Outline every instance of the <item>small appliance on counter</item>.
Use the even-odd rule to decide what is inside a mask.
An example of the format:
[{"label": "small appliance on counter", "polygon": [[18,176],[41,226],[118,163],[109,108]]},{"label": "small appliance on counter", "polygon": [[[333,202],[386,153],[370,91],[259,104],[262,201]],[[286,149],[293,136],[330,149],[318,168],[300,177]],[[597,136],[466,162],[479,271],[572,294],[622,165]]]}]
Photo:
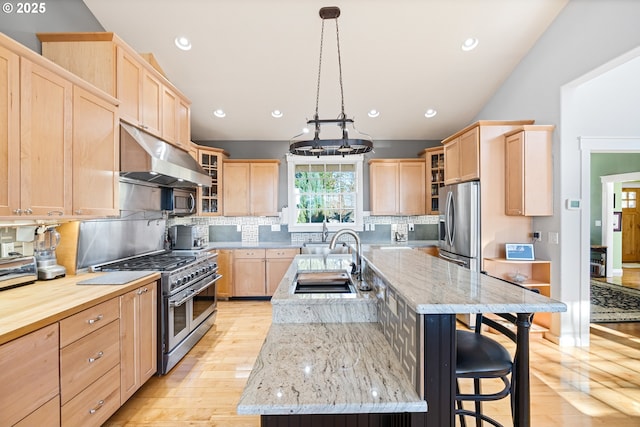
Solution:
[{"label": "small appliance on counter", "polygon": [[6,289],[28,284],[36,281],[38,277],[35,258],[32,256],[27,257],[0,258],[0,290]]},{"label": "small appliance on counter", "polygon": [[58,264],[55,250],[58,246],[60,242],[60,235],[55,229],[59,226],[57,225],[44,225],[37,228],[35,232],[34,255],[37,266],[37,274],[39,280],[50,280],[66,276],[66,271],[65,267]]},{"label": "small appliance on counter", "polygon": [[170,249],[175,250],[188,250],[201,249],[207,246],[209,239],[207,226],[199,225],[174,225],[169,228],[169,233],[168,235],[170,243]]}]

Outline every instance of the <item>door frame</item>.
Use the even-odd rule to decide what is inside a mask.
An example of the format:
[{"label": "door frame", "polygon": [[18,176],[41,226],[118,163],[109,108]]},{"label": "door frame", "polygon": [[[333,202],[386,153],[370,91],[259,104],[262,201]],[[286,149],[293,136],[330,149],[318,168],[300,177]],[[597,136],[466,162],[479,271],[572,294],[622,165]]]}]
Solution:
[{"label": "door frame", "polygon": [[614,193],[614,183],[630,181],[636,181],[640,180],[640,172],[627,173],[601,176],[602,188],[602,244],[607,247],[606,260],[606,267],[607,277],[618,276],[622,275],[622,269],[613,270],[614,257],[613,248],[613,233],[612,226],[614,209],[615,209],[613,197]]}]

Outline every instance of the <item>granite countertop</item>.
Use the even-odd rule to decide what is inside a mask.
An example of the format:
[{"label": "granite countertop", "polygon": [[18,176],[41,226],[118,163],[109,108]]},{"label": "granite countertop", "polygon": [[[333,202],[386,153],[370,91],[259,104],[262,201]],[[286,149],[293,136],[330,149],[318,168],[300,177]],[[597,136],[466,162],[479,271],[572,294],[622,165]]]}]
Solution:
[{"label": "granite countertop", "polygon": [[363,249],[363,256],[368,267],[380,275],[388,285],[397,291],[417,314],[445,314],[489,312],[493,313],[522,312],[562,312],[567,310],[565,304],[484,274],[477,273],[419,251],[407,250],[391,250],[387,248],[371,246]]},{"label": "granite countertop", "polygon": [[295,294],[294,291],[296,274],[301,271],[308,272],[333,270],[342,270],[349,273],[351,269],[352,255],[348,254],[331,254],[326,256],[320,255],[297,255],[273,295],[271,301],[273,308],[273,323],[316,323],[320,322],[329,323],[377,322],[377,311],[375,293],[371,291],[361,291],[357,290],[355,294]]},{"label": "granite countertop", "polygon": [[426,412],[428,403],[420,399],[404,375],[399,362],[376,323],[317,324],[272,324],[237,407],[238,414],[282,415],[287,414],[385,413],[394,412]]},{"label": "granite countertop", "polygon": [[[150,271],[145,274],[141,272],[134,276],[130,276],[128,282],[122,283],[123,276],[110,273],[88,273],[77,275],[68,275],[62,278],[46,281],[41,281],[6,290],[0,291],[0,344],[4,343],[34,331],[97,304],[126,293],[159,278],[161,273]],[[101,284],[92,284],[78,285],[85,280]],[[101,280],[112,276],[113,280]],[[114,284],[102,284],[110,282]]]}]

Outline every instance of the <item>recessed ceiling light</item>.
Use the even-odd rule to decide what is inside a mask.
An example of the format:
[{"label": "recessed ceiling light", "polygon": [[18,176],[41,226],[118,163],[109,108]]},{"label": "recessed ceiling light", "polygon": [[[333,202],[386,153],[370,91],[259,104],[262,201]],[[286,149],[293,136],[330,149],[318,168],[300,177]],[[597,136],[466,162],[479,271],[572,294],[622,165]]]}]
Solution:
[{"label": "recessed ceiling light", "polygon": [[175,38],[175,45],[180,49],[186,51],[190,50],[192,47],[190,40],[187,37],[183,36],[179,36]]},{"label": "recessed ceiling light", "polygon": [[220,118],[224,118],[226,115],[226,113],[221,109],[216,109],[213,114],[217,117]]},{"label": "recessed ceiling light", "polygon": [[479,40],[476,38],[467,38],[463,43],[461,47],[462,51],[470,51],[474,49],[478,46]]},{"label": "recessed ceiling light", "polygon": [[373,109],[369,111],[368,114],[369,117],[374,118],[378,117],[380,114],[381,113],[377,110]]},{"label": "recessed ceiling light", "polygon": [[272,117],[276,118],[280,118],[283,117],[283,112],[281,110],[277,110],[277,109],[271,112]]},{"label": "recessed ceiling light", "polygon": [[437,115],[437,110],[433,109],[427,109],[424,115],[427,118],[431,118]]},{"label": "recessed ceiling light", "polygon": [[302,129],[302,133],[305,134],[309,133],[310,131],[310,129],[306,127]]}]

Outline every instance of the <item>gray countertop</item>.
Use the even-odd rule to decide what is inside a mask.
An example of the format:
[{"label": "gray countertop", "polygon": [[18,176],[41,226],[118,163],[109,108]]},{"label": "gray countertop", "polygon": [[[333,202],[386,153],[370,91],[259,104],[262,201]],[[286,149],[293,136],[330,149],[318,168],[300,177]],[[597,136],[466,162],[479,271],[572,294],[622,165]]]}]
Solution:
[{"label": "gray countertop", "polygon": [[377,273],[406,300],[410,307],[418,314],[437,314],[478,313],[482,312],[493,313],[561,312],[566,311],[566,304],[535,293],[501,280],[463,268],[454,264],[415,250],[393,250],[386,248],[372,246],[362,250],[367,266]]}]

